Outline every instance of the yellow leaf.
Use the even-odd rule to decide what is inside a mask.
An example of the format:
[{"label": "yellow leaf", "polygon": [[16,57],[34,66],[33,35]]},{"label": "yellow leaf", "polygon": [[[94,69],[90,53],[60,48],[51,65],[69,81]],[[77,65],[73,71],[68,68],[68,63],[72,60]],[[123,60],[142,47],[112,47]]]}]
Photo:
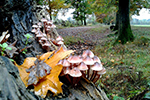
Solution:
[{"label": "yellow leaf", "polygon": [[35,94],[40,95],[44,98],[46,95],[48,91],[49,90],[55,94],[56,95],[60,93],[62,93],[62,88],[60,87],[64,84],[61,82],[60,82],[58,77],[61,71],[63,66],[61,65],[56,65],[58,66],[54,66],[56,67],[52,69],[51,74],[47,75],[46,78],[40,80],[39,83],[34,86],[34,88]]},{"label": "yellow leaf", "polygon": [[21,79],[27,88],[28,85],[27,84],[28,77],[29,75],[30,74],[26,72],[26,68],[27,69],[34,65],[34,61],[38,58],[33,57],[29,57],[25,59],[23,64],[20,66],[19,65],[15,63],[15,64],[18,68]]},{"label": "yellow leaf", "polygon": [[[49,75],[48,75],[42,79],[40,79],[38,83],[35,85],[34,86],[34,90],[36,94],[40,95],[44,98],[46,95],[48,91],[49,90],[55,94],[53,95],[56,95],[60,93],[62,93],[62,89],[61,87],[63,83],[59,81],[59,78],[58,77],[61,71],[63,66],[61,65],[57,65],[56,67],[56,63],[57,64],[59,60],[63,59],[68,55],[74,51],[72,50],[67,50],[62,47],[60,47],[57,51],[53,52],[48,52],[44,54],[38,59],[43,60],[45,59],[45,63],[49,65],[52,69]],[[38,58],[33,57],[29,57],[25,59],[23,64],[21,65],[17,65],[16,63],[16,67],[17,66],[19,70],[20,76],[26,87],[28,86],[27,84],[28,76],[29,78],[29,73],[26,72],[26,68],[27,69],[34,65],[34,61]]]}]

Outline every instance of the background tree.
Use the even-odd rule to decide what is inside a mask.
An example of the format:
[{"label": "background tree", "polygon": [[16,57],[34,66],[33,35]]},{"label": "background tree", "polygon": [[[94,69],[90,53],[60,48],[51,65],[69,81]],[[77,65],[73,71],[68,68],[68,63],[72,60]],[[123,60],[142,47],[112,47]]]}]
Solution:
[{"label": "background tree", "polygon": [[[134,14],[139,14],[139,11],[143,8],[147,8],[149,7],[149,3],[148,0],[130,0],[125,1],[117,0],[90,0],[90,2],[94,2],[92,6],[94,12],[95,9],[95,13],[104,14],[108,13],[107,12],[114,7],[114,11],[116,12],[116,22],[115,27],[116,25],[115,29],[118,30],[118,37],[117,42],[119,39],[122,44],[123,44],[127,42],[128,41],[133,41],[134,37],[132,33],[130,23],[130,19],[129,17]],[[131,1],[131,3],[129,2]],[[131,13],[130,11],[131,9]]]},{"label": "background tree", "polygon": [[87,15],[92,14],[92,12],[90,8],[89,10],[90,6],[90,3],[89,5],[88,0],[68,0],[70,1],[67,0],[68,3],[71,3],[73,9],[74,7],[75,11],[73,13],[73,17],[78,23],[80,20],[82,25],[86,25],[86,21]]},{"label": "background tree", "polygon": [[50,17],[50,20],[52,20],[52,16],[57,16],[58,11],[61,9],[66,9],[70,7],[70,4],[66,4],[65,2],[67,1],[63,0],[38,0],[38,4],[43,5],[48,5],[48,7],[46,7],[46,9],[49,13]]}]

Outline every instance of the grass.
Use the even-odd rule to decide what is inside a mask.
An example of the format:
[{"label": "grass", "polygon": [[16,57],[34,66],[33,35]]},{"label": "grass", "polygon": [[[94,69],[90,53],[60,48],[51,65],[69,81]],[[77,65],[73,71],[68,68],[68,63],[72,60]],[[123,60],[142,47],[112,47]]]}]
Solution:
[{"label": "grass", "polygon": [[[135,39],[133,42],[129,42],[124,45],[120,44],[113,45],[115,41],[116,37],[116,35],[108,35],[110,36],[106,38],[102,38],[97,42],[99,42],[94,48],[92,51],[100,58],[103,65],[107,70],[107,73],[96,83],[99,85],[104,89],[107,94],[109,98],[109,99],[118,100],[114,98],[119,98],[119,100],[123,100],[127,100],[135,98],[139,95],[142,97],[144,95],[140,95],[148,89],[148,81],[150,81],[150,31],[150,27],[146,27],[132,26],[132,31],[135,37]],[[65,44],[69,45],[70,44],[78,42],[76,41],[80,41],[84,42],[81,36],[80,38],[75,37],[67,36],[69,37],[65,37]],[[106,31],[104,30],[109,27],[105,26],[104,27],[91,29],[89,33],[91,34],[94,33],[98,33],[96,34]]]},{"label": "grass", "polygon": [[150,28],[133,27],[132,29],[135,37],[135,40],[132,42],[128,43],[124,45],[120,44],[114,45],[113,44],[115,40],[115,36],[111,36],[101,40],[101,42],[99,45],[95,46],[94,53],[100,57],[102,62],[105,68],[106,66],[107,72],[103,77],[98,84],[102,85],[105,90],[109,96],[110,99],[112,99],[116,96],[124,98],[126,100],[135,97],[141,93],[145,90],[147,90],[147,84],[150,79],[150,44],[149,46],[150,40]]},{"label": "grass", "polygon": [[78,37],[70,36],[66,36],[64,39],[65,46],[66,45],[71,45],[80,41],[82,44],[84,41],[82,38]]},{"label": "grass", "polygon": [[150,27],[150,25],[133,25],[131,26],[142,27]]}]

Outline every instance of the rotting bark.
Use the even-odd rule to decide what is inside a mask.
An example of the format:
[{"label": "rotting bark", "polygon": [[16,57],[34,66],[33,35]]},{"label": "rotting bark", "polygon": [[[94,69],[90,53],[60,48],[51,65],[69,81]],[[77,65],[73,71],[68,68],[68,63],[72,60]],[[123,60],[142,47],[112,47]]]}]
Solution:
[{"label": "rotting bark", "polygon": [[116,41],[117,43],[118,41],[121,42],[123,44],[124,44],[128,41],[133,41],[134,40],[134,36],[133,36],[130,24],[129,13],[130,8],[129,10],[129,8],[130,0],[123,0],[125,1],[119,0],[119,22],[118,33],[118,37]]}]

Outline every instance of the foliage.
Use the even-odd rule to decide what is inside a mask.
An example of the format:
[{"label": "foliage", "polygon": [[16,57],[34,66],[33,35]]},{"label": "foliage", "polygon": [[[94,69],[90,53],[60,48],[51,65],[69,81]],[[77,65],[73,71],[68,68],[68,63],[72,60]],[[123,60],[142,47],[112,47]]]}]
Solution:
[{"label": "foliage", "polygon": [[4,44],[0,44],[1,50],[1,54],[3,57],[4,53],[4,52],[6,49],[11,50],[13,49],[7,46],[9,45],[6,43],[2,43]]},{"label": "foliage", "polygon": [[78,21],[81,21],[81,25],[83,25],[83,22],[85,26],[86,25],[86,21],[87,15],[92,14],[92,12],[90,8],[89,10],[90,7],[90,3],[89,5],[88,0],[72,0],[74,1],[70,0],[67,2],[71,3],[72,7],[76,10],[73,12],[73,18]]},{"label": "foliage", "polygon": [[67,4],[66,5],[65,0],[39,0],[38,3],[38,4],[43,5],[48,5],[48,9],[46,6],[47,11],[49,12],[51,18],[50,18],[52,21],[51,17],[52,18],[51,16],[54,15],[52,16],[57,16],[58,11],[61,9],[66,9],[71,6],[69,5],[71,4]]},{"label": "foliage", "polygon": [[25,49],[26,48],[28,43],[29,43],[29,38],[33,37],[29,34],[25,34],[24,36],[26,37],[25,46],[24,51],[23,49],[22,53],[25,54],[26,54],[27,50],[28,49]]},{"label": "foliage", "polygon": [[[45,97],[48,91],[49,90],[54,93],[54,95],[61,93],[62,93],[62,87],[61,89],[62,84],[59,80],[59,78],[58,77],[62,69],[62,65],[55,65],[59,62],[58,61],[64,58],[68,55],[74,51],[70,50],[66,50],[62,47],[57,50],[52,52],[48,52],[46,53],[41,56],[40,56],[39,60],[44,60],[45,63],[49,65],[52,69],[50,73],[50,74],[45,77],[40,79],[37,84],[33,84],[35,93],[42,96],[43,97]],[[37,58],[33,57],[29,57],[25,59],[23,64],[21,65],[17,65],[16,63],[16,67],[17,66],[19,70],[20,76],[26,87],[28,87],[28,80],[30,76],[29,77],[29,73],[26,72],[26,68],[27,69],[34,65],[36,63],[34,63]]]}]

